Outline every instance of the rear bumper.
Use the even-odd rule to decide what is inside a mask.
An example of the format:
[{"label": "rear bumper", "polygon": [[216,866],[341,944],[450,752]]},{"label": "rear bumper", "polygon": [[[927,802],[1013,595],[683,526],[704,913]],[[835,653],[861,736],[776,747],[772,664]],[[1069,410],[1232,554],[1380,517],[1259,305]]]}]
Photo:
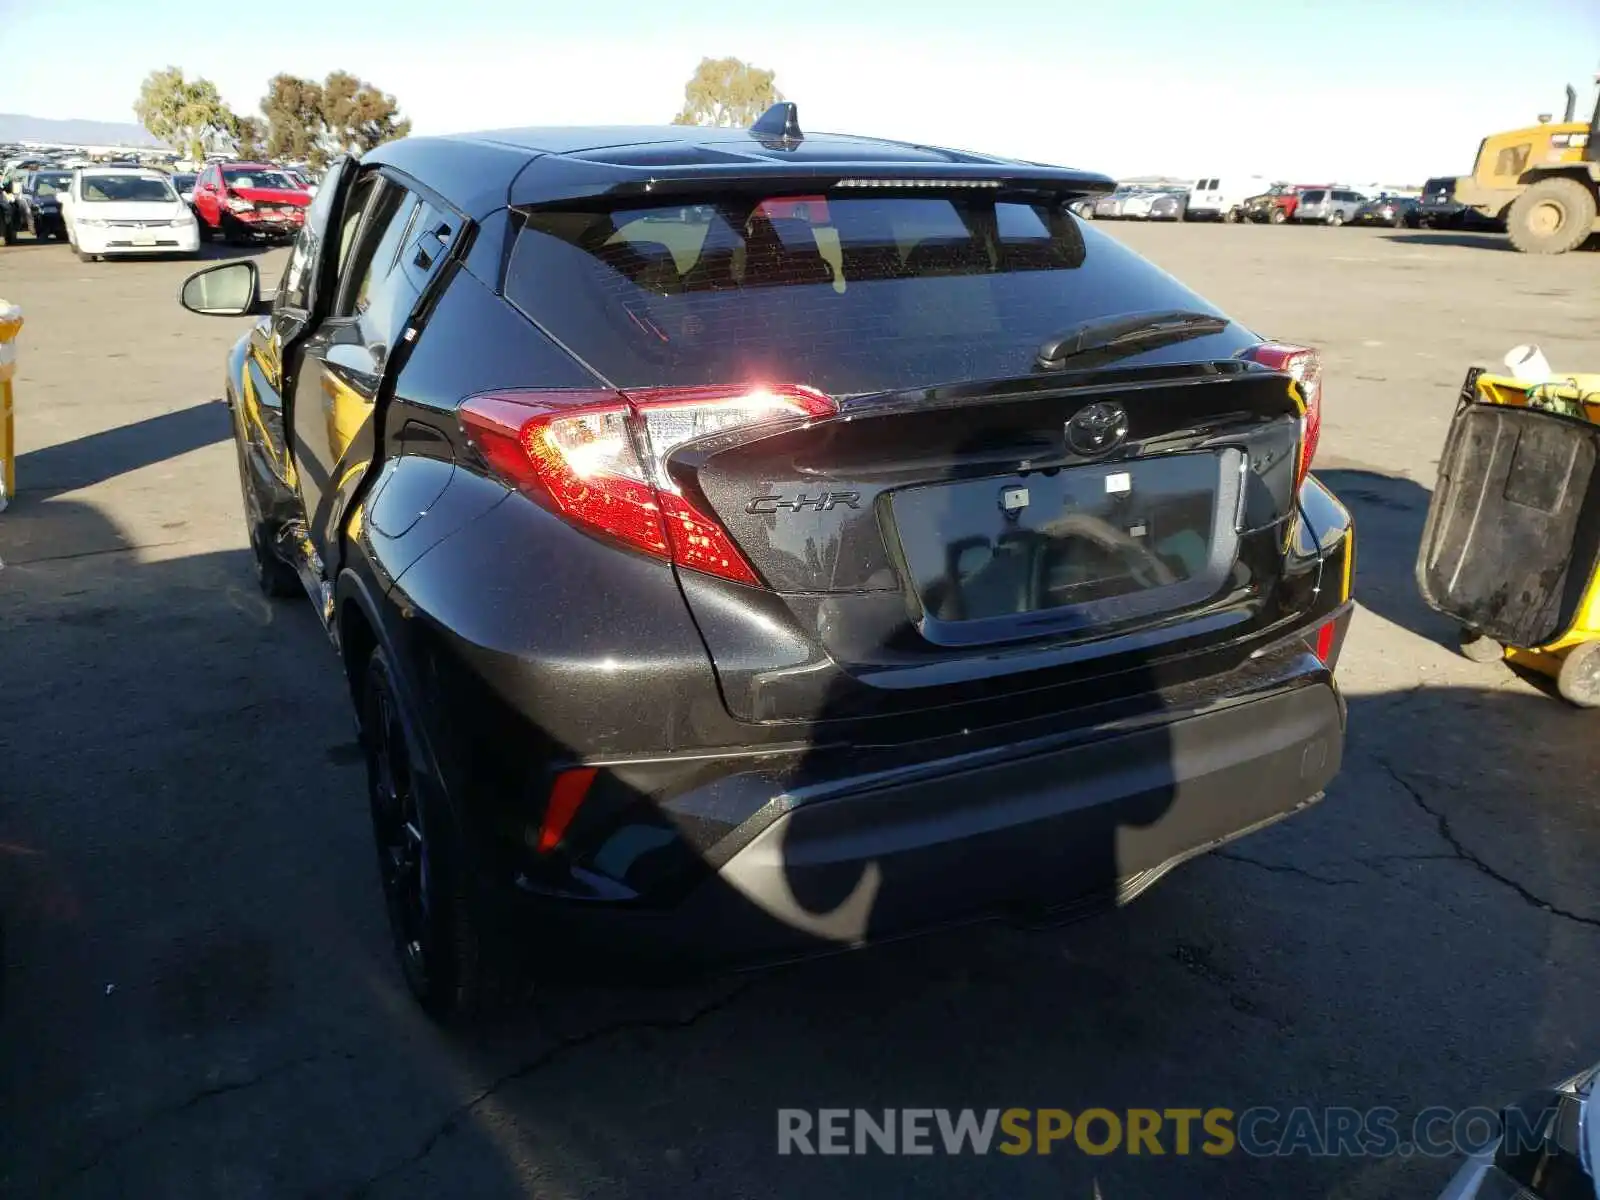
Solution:
[{"label": "rear bumper", "polygon": [[830,953],[943,925],[1006,915],[1087,912],[1130,900],[1183,860],[1285,817],[1316,801],[1341,764],[1345,708],[1329,673],[1306,654],[1302,674],[1269,694],[1185,715],[1155,714],[1131,727],[1028,742],[831,783],[805,794],[776,795],[754,819],[705,854],[716,868],[669,908],[566,902],[545,912],[537,937],[567,955],[640,965],[737,965]]},{"label": "rear bumper", "polygon": [[135,256],[196,252],[199,247],[197,227],[192,224],[176,227],[167,226],[141,230],[86,227],[80,224],[75,232],[78,247],[85,253],[107,256]]},{"label": "rear bumper", "polygon": [[252,216],[248,218],[235,214],[230,214],[234,219],[234,225],[240,234],[265,239],[291,239],[299,234],[303,226],[303,219],[267,217],[267,218]]}]

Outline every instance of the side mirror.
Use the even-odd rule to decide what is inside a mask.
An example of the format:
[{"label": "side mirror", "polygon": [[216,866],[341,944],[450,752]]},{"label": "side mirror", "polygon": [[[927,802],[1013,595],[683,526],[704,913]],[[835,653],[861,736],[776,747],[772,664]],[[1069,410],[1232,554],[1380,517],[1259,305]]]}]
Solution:
[{"label": "side mirror", "polygon": [[204,269],[188,277],[180,288],[179,303],[189,311],[204,315],[234,316],[253,315],[266,311],[270,303],[260,294],[259,273],[255,262],[249,259],[224,263]]}]

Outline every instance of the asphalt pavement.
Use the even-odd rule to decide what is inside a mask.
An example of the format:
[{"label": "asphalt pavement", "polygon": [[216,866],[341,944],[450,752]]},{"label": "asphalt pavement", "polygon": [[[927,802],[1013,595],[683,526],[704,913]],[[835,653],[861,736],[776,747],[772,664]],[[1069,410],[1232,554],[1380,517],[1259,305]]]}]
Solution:
[{"label": "asphalt pavement", "polygon": [[[1357,515],[1359,606],[1340,671],[1352,728],[1343,773],[1317,809],[1180,869],[1127,909],[1064,928],[981,926],[760,974],[669,988],[552,988],[509,1021],[475,1034],[440,1033],[409,1003],[388,949],[351,714],[335,657],[307,604],[264,601],[251,581],[222,389],[222,358],[242,323],[186,315],[174,302],[187,262],[81,264],[59,244],[0,249],[0,295],[25,308],[17,397],[20,493],[0,519],[0,904],[7,941],[0,1027],[0,1194],[30,1197],[945,1197],[1432,1196],[1452,1166],[1431,1156],[1090,1155],[1065,1142],[1047,1156],[778,1156],[779,1108],[1393,1108],[1406,1118],[1432,1106],[1494,1105],[1600,1059],[1600,714],[1577,712],[1504,667],[1462,660],[1450,627],[1417,599],[1411,569],[1448,417],[1465,369],[1535,340],[1558,368],[1600,370],[1600,254],[1521,257],[1496,236],[1344,229],[1117,224],[1115,233],[1262,333],[1322,347],[1328,360],[1320,473]],[[269,281],[283,263],[276,250],[261,257]]]}]

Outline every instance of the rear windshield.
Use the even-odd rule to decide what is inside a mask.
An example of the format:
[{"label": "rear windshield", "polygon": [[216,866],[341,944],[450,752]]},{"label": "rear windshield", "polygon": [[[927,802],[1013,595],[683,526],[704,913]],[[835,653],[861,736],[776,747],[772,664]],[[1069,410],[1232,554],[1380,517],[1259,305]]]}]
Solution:
[{"label": "rear windshield", "polygon": [[1429,179],[1425,184],[1423,190],[1428,193],[1442,192],[1447,193],[1453,193],[1455,181],[1453,177]]},{"label": "rear windshield", "polygon": [[85,175],[82,185],[83,200],[91,202],[156,202],[176,199],[176,195],[164,178],[123,175]]},{"label": "rear windshield", "polygon": [[297,190],[297,186],[282,172],[270,170],[251,170],[223,169],[222,174],[225,182],[229,187],[244,188],[256,188],[286,190]]},{"label": "rear windshield", "polygon": [[1321,203],[1326,197],[1327,193],[1323,190],[1311,190],[1301,193],[1301,201],[1304,203]]},{"label": "rear windshield", "polygon": [[[962,195],[944,197],[800,196],[722,199],[704,204],[530,213],[513,249],[505,286],[507,298],[615,385],[673,386],[760,381],[806,383],[838,395],[1029,373],[1040,343],[1089,317],[1158,309],[1217,310],[1120,243],[1081,224],[1061,206]],[[1144,355],[1143,362],[1208,357],[1192,342]]]},{"label": "rear windshield", "polygon": [[37,173],[32,177],[30,185],[33,192],[41,197],[65,191],[70,187],[71,177],[70,173],[63,172]]}]

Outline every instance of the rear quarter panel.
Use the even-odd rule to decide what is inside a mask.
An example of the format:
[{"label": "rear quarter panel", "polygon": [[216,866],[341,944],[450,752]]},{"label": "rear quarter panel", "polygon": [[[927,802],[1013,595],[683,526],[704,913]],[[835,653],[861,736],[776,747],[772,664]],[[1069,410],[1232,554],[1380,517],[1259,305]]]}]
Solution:
[{"label": "rear quarter panel", "polygon": [[469,396],[515,387],[593,388],[596,380],[474,275],[457,269],[444,289],[398,379],[384,422],[384,461],[362,503],[346,555],[351,569],[369,587],[342,589],[339,602],[382,606],[369,620],[391,630],[409,671],[422,680],[448,673],[464,708],[478,708],[542,741],[576,755],[659,751],[727,739],[728,731],[710,665],[669,564],[620,550],[579,532],[489,474],[463,435],[455,410]]}]

